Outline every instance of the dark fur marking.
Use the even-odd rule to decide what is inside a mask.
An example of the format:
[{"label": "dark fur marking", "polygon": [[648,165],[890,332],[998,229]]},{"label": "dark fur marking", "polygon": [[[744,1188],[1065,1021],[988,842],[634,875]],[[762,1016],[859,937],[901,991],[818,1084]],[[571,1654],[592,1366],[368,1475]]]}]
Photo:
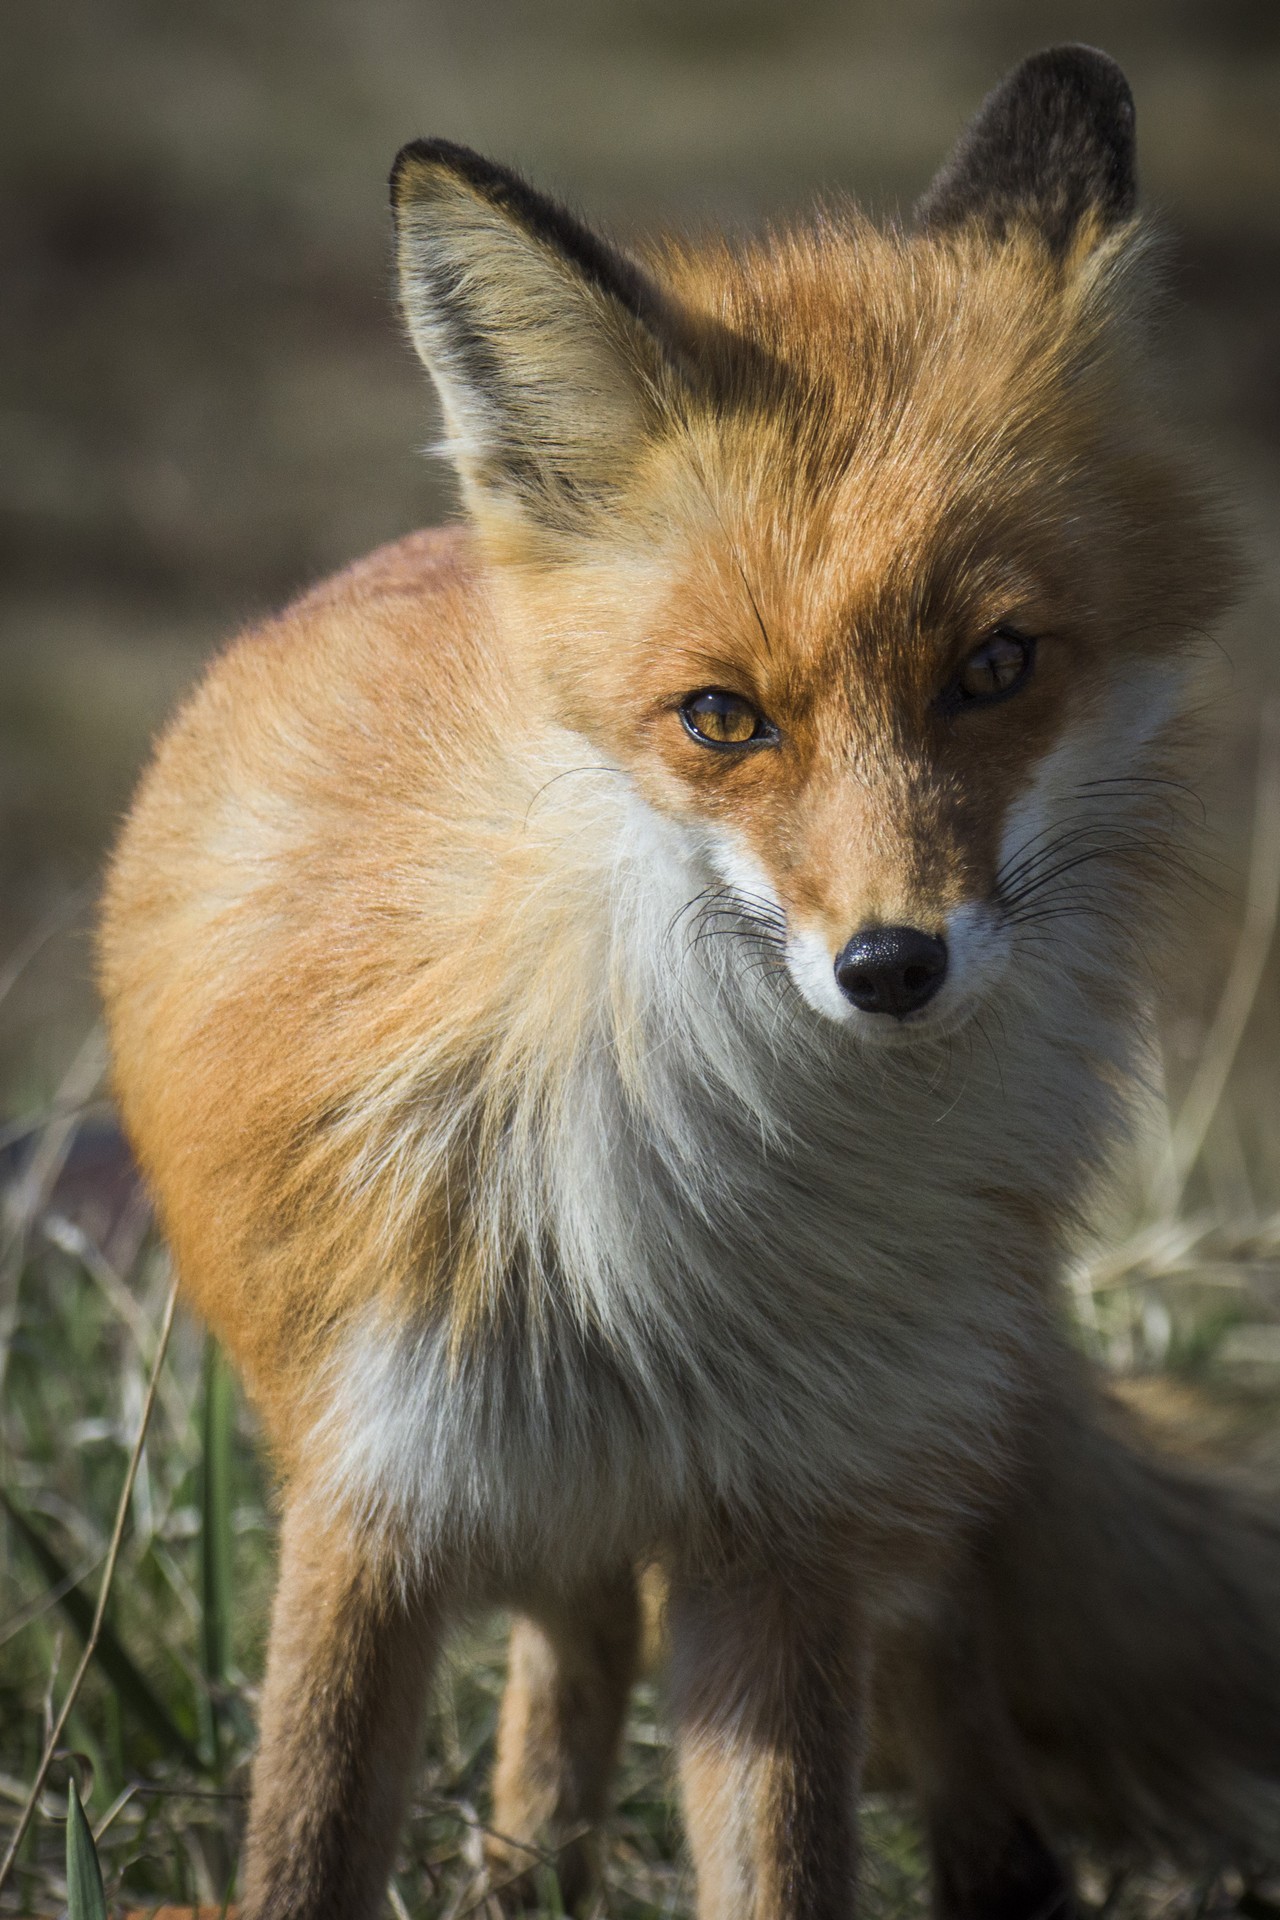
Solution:
[{"label": "dark fur marking", "polygon": [[465,371],[468,382],[483,390],[501,393],[504,385],[500,360],[482,329],[475,325],[461,290],[461,273],[435,261],[422,261],[417,268],[423,279],[429,281],[432,299],[441,318],[448,325],[451,353]]},{"label": "dark fur marking", "polygon": [[530,186],[521,176],[465,147],[442,139],[415,140],[399,150],[389,178],[393,209],[398,208],[404,176],[413,163],[439,168],[461,179],[535,239],[568,261],[590,284],[619,302],[632,317],[657,334],[665,320],[665,309],[659,293],[638,266],[555,201]]},{"label": "dark fur marking", "polygon": [[937,231],[976,222],[1001,241],[1015,222],[1028,219],[1040,228],[1053,255],[1065,254],[1083,217],[1095,210],[1110,227],[1131,217],[1136,202],[1135,117],[1132,95],[1121,70],[1109,57],[1086,46],[1053,47],[1022,62],[987,98],[915,210],[919,225]]},{"label": "dark fur marking", "polygon": [[995,1849],[972,1834],[936,1821],[931,1837],[934,1907],[938,1920],[1069,1920],[1077,1911],[1068,1875],[1038,1833],[1024,1818],[1016,1817],[1003,1845]]}]

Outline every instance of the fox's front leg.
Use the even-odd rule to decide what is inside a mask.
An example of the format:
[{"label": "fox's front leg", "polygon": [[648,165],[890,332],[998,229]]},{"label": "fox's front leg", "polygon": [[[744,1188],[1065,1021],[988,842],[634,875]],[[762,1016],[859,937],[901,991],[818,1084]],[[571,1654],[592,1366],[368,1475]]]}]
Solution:
[{"label": "fox's front leg", "polygon": [[590,1895],[596,1876],[597,1836],[593,1830],[605,1812],[630,1691],[636,1673],[641,1633],[641,1612],[634,1573],[627,1567],[568,1589],[527,1596],[511,1633],[508,1676],[499,1725],[492,1833],[485,1844],[491,1882],[504,1907],[517,1910],[526,1904],[537,1876],[528,1870],[545,1848],[554,1853],[563,1901],[571,1913]]},{"label": "fox's front leg", "polygon": [[436,1601],[357,1535],[303,1500],[286,1511],[260,1722],[244,1872],[243,1920],[361,1920],[380,1911],[393,1858],[439,1626]]},{"label": "fox's front leg", "polygon": [[697,1875],[699,1920],[847,1920],[853,1910],[856,1867],[856,1798],[863,1751],[865,1664],[848,1577],[809,1577],[775,1568],[712,1584],[675,1579],[669,1606],[674,1696],[685,1819]]}]

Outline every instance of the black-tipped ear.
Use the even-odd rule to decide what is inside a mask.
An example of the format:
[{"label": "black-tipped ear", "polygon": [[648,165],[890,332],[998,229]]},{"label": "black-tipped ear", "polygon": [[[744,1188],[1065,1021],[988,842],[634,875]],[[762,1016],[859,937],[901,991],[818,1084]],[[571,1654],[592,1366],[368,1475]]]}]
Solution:
[{"label": "black-tipped ear", "polygon": [[447,141],[420,141],[400,151],[391,178],[402,305],[411,336],[438,387],[452,451],[473,507],[507,506],[546,525],[570,525],[607,496],[643,433],[647,406],[665,360],[659,338],[665,318],[659,293],[636,265],[517,175]]},{"label": "black-tipped ear", "polygon": [[1067,257],[1082,231],[1095,240],[1132,216],[1136,202],[1135,117],[1132,94],[1120,68],[1108,56],[1085,46],[1069,45],[1046,50],[1023,61],[987,98],[917,208],[918,224],[935,232],[975,223],[998,240],[1020,225],[1038,229],[1054,257]]}]

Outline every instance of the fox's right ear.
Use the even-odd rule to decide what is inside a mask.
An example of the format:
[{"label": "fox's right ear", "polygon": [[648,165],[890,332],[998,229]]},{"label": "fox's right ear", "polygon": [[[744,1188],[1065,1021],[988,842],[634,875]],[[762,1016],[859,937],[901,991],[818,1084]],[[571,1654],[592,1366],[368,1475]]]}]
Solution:
[{"label": "fox's right ear", "polygon": [[485,518],[496,514],[549,530],[578,528],[609,497],[644,438],[647,420],[669,368],[662,341],[666,315],[658,291],[635,264],[517,176],[462,147],[440,140],[412,143],[399,153],[391,177],[401,299],[410,334],[439,391],[448,438],[470,505]]},{"label": "fox's right ear", "polygon": [[1131,221],[1136,205],[1135,117],[1132,93],[1119,66],[1105,54],[1084,45],[1063,45],[1029,56],[989,94],[915,211],[920,226],[935,232],[975,225],[999,242],[1018,227],[1038,232],[1053,257],[1066,261],[1084,256],[1111,232]]}]

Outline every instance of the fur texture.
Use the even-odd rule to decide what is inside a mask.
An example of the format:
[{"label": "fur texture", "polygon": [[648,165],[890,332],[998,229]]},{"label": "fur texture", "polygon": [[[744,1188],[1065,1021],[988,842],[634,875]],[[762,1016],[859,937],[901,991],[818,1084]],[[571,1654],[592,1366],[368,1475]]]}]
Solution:
[{"label": "fur texture", "polygon": [[[192,1300],[236,1356],[277,1451],[288,1518],[250,1852],[251,1915],[372,1912],[393,1831],[394,1793],[362,1852],[337,1811],[355,1754],[404,1750],[378,1647],[463,1599],[507,1596],[530,1612],[516,1645],[497,1791],[513,1825],[558,1833],[595,1816],[634,1656],[634,1597],[620,1570],[657,1555],[671,1571],[677,1714],[703,1912],[775,1920],[847,1912],[856,1853],[852,1793],[871,1705],[927,1805],[943,1912],[1040,1912],[1068,1895],[1046,1835],[1088,1829],[1193,1847],[1268,1835],[1280,1709],[1274,1634],[1244,1636],[1258,1695],[1238,1723],[1176,1673],[1192,1652],[1168,1593],[1220,1582],[1227,1638],[1273,1588],[1270,1522],[1146,1459],[1110,1422],[1072,1354],[1058,1280],[1149,1086],[1144,953],[1179,856],[1170,784],[1183,770],[1192,641],[1230,592],[1230,548],[1153,407],[1142,347],[1145,251],[1134,222],[1128,90],[1102,55],[1065,49],[1027,64],[989,102],[910,233],[879,233],[847,209],[741,250],[665,250],[636,266],[506,171],[440,142],[406,148],[393,177],[407,325],[437,380],[472,526],[400,542],[317,590],[223,656],[160,744],[110,871],[101,947],[120,1101]],[[851,935],[882,925],[924,927],[949,950],[942,991],[902,1021],[852,1005],[832,968]],[[765,728],[742,749],[708,748],[687,725],[689,697],[709,687],[743,700]],[[1028,665],[1007,699],[970,701],[966,681],[1001,635]],[[1111,1578],[1153,1656],[1117,1689]],[[351,1572],[317,1599],[309,1583],[317,1528]],[[1107,1794],[1088,1789],[1094,1734],[1111,1742]],[[1002,1757],[975,1805],[971,1745]],[[353,1703],[325,1677],[350,1648]],[[332,1861],[358,1858],[334,1906]],[[291,1728],[269,1703],[313,1701]]]}]

